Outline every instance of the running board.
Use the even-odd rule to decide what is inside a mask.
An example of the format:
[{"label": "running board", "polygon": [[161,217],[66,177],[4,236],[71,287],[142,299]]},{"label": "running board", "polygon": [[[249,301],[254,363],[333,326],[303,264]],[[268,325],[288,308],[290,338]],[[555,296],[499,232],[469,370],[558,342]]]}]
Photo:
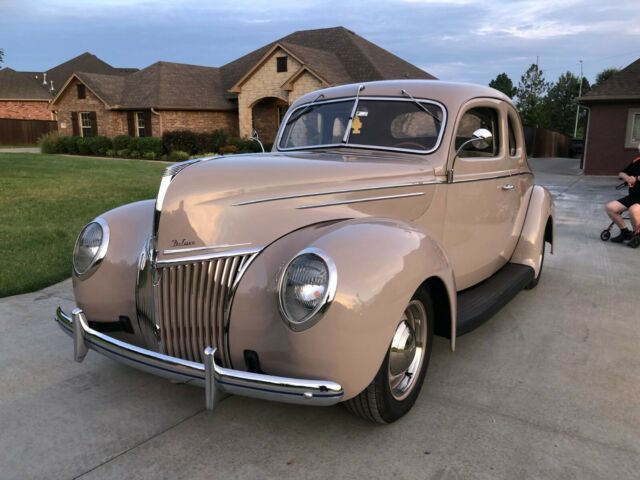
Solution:
[{"label": "running board", "polygon": [[519,293],[535,276],[533,268],[520,264],[508,263],[486,280],[457,294],[457,337],[470,332],[484,323],[496,313]]}]

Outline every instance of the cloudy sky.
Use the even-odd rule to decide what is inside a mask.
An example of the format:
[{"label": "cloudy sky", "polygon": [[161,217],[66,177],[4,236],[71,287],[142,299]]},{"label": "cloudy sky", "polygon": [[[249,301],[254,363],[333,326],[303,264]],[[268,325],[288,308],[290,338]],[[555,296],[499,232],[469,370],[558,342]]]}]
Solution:
[{"label": "cloudy sky", "polygon": [[612,66],[622,67],[640,57],[640,0],[538,0],[534,1],[484,0],[390,0],[386,1],[314,0],[139,0],[0,0],[0,46],[5,52],[5,65],[20,70],[44,70],[85,51],[90,51],[114,66],[143,67],[159,60],[214,66],[219,66],[292,31],[341,25],[350,29],[442,79],[486,84],[500,72],[507,72],[515,83],[530,64],[538,60],[549,81],[568,70],[579,73],[579,60],[583,59],[585,76],[591,80],[604,68]]}]

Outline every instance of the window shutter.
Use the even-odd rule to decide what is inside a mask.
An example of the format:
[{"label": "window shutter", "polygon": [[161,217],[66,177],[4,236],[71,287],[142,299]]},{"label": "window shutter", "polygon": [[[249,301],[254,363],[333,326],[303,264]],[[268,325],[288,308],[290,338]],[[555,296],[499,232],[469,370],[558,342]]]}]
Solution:
[{"label": "window shutter", "polygon": [[151,121],[152,119],[151,112],[149,111],[145,111],[144,116],[145,132],[145,136],[152,136],[152,125]]},{"label": "window shutter", "polygon": [[134,116],[134,112],[130,111],[128,113],[127,111],[128,130],[128,134],[131,136],[136,136],[135,120]]},{"label": "window shutter", "polygon": [[95,112],[90,112],[89,115],[91,126],[91,136],[95,136],[98,135],[98,129],[96,112],[94,111]]},{"label": "window shutter", "polygon": [[78,136],[80,135],[79,128],[78,113],[76,112],[71,112],[71,116],[72,132],[74,136]]}]

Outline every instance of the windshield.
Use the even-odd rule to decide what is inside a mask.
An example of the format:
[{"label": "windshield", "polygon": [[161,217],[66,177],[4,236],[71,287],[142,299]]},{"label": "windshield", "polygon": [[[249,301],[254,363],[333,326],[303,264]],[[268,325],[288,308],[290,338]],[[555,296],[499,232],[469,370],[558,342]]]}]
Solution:
[{"label": "windshield", "polygon": [[[346,142],[347,145],[428,153],[436,150],[443,129],[444,111],[438,104],[420,101],[420,106],[412,101],[360,98],[357,107]],[[292,113],[283,129],[278,148],[282,150],[345,145],[343,141],[355,99],[317,103],[301,106]]]}]

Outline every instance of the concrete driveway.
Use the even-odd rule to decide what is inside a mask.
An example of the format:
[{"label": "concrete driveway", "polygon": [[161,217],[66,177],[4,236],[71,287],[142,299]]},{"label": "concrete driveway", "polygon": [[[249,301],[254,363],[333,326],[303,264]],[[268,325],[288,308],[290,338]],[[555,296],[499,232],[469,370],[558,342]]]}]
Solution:
[{"label": "concrete driveway", "polygon": [[0,300],[0,479],[132,478],[286,478],[529,479],[637,479],[640,474],[640,302],[639,293],[640,251],[599,241],[598,236],[606,221],[600,204],[617,195],[614,178],[585,178],[577,175],[576,161],[566,160],[533,161],[538,181],[553,190],[557,207],[557,255],[547,257],[542,280],[536,289],[524,292],[483,327],[459,339],[457,353],[450,353],[446,339],[436,338],[429,373],[423,391],[411,413],[393,425],[379,427],[356,418],[339,406],[325,409],[283,405],[236,397],[227,398],[214,414],[205,411],[202,389],[174,384],[120,365],[91,351],[82,365],[72,361],[72,341],[51,321],[56,306],[73,304],[69,280],[39,292]]}]

